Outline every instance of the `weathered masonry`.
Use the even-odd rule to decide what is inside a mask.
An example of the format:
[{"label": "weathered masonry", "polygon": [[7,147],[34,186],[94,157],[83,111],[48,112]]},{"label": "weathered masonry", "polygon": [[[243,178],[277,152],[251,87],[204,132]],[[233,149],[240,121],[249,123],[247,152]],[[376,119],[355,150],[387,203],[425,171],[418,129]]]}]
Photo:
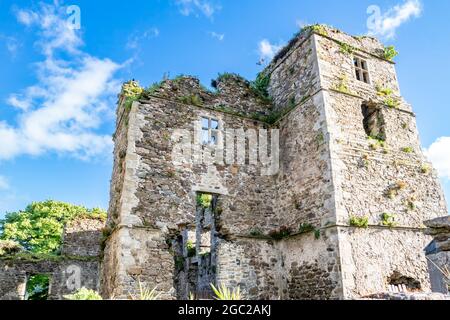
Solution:
[{"label": "weathered masonry", "polygon": [[[421,150],[414,113],[401,96],[394,63],[385,58],[384,45],[371,37],[354,37],[324,26],[306,28],[293,39],[261,74],[255,87],[236,75],[224,75],[215,81],[216,93],[204,89],[194,77],[183,77],[165,81],[141,93],[138,87],[136,96],[124,90],[119,100],[108,224],[112,232],[106,244],[101,275],[101,290],[104,297],[126,297],[142,282],[159,290],[164,299],[181,299],[193,294],[199,297],[209,296],[209,283],[239,286],[247,299],[349,299],[385,292],[391,285],[401,285],[412,291],[431,291],[424,249],[432,239],[424,233],[424,221],[447,215],[446,202],[435,171],[425,158]],[[176,132],[193,132],[195,123],[199,123],[201,157],[205,157],[210,150],[208,146],[220,146],[226,129],[244,130],[246,137],[242,142],[249,152],[235,158],[229,148],[224,154],[235,161],[208,165],[200,161],[180,162],[175,151],[180,139]],[[252,133],[271,131],[269,146],[276,143],[276,134],[271,129],[279,129],[279,166],[274,174],[267,174],[254,158],[252,151],[259,143],[259,158],[265,149]],[[242,135],[236,134],[237,144]]]},{"label": "weathered masonry", "polygon": [[95,290],[99,290],[99,274],[101,249],[100,244],[104,222],[96,219],[83,219],[70,222],[65,226],[60,256],[54,256],[26,253],[1,257],[0,262],[0,300],[27,300],[27,288],[36,276],[45,277],[48,285],[43,288],[46,292],[42,292],[43,299],[62,300],[64,296],[70,294],[83,287]]}]

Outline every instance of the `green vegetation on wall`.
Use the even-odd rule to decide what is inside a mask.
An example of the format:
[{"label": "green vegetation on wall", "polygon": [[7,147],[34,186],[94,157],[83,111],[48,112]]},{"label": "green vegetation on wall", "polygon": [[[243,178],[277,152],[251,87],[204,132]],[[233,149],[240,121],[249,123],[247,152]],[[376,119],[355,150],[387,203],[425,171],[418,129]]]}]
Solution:
[{"label": "green vegetation on wall", "polygon": [[386,60],[393,61],[394,58],[399,54],[396,50],[394,46],[387,46],[389,47],[385,47],[384,51],[384,55],[383,56]]},{"label": "green vegetation on wall", "polygon": [[263,73],[259,73],[256,79],[251,83],[251,87],[256,94],[264,101],[270,103],[272,102],[272,99],[269,94],[268,89],[270,82],[270,75],[267,75]]},{"label": "green vegetation on wall", "polygon": [[369,225],[369,218],[366,216],[351,216],[349,222],[350,226],[356,227],[359,228],[367,228]]}]

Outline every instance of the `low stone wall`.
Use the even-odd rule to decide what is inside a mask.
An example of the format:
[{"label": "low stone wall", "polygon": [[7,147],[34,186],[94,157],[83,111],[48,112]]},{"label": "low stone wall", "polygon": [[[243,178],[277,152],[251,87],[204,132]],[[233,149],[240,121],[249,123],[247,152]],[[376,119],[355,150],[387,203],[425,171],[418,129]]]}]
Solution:
[{"label": "low stone wall", "polygon": [[426,248],[432,291],[447,294],[449,293],[450,279],[450,216],[439,218],[425,222],[425,224],[428,228],[426,232],[434,237],[433,242]]},{"label": "low stone wall", "polygon": [[450,300],[450,296],[439,293],[382,293],[378,294],[372,295],[361,300]]},{"label": "low stone wall", "polygon": [[11,257],[0,259],[0,300],[22,300],[25,298],[26,284],[30,276],[40,274],[48,275],[50,279],[50,286],[48,299],[53,300],[63,300],[65,295],[72,293],[82,286],[98,291],[98,275],[99,263],[97,259],[88,260],[84,260],[71,259],[63,257],[53,260],[48,259],[40,260],[27,259],[23,260]]},{"label": "low stone wall", "polygon": [[62,255],[73,256],[100,256],[100,245],[102,234],[100,231],[104,226],[104,222],[100,220],[88,219],[84,219],[82,220],[77,220],[69,222],[66,226],[65,225],[62,249]]},{"label": "low stone wall", "polygon": [[24,300],[27,282],[32,275],[47,275],[49,279],[49,285],[48,300],[59,300],[64,299],[64,295],[70,294],[82,287],[99,291],[100,243],[104,222],[96,219],[79,219],[68,223],[65,227],[60,255],[46,255],[21,252],[14,255],[0,257],[0,300]]}]

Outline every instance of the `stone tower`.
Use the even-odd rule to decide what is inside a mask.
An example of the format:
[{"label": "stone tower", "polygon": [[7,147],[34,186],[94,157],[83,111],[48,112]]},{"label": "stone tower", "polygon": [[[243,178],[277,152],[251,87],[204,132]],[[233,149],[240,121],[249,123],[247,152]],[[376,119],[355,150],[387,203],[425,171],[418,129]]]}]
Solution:
[{"label": "stone tower", "polygon": [[[414,113],[401,96],[394,65],[378,40],[367,37],[354,37],[324,26],[306,27],[279,53],[253,85],[234,74],[223,75],[213,82],[217,92],[206,91],[193,77],[181,77],[163,82],[144,91],[133,83],[126,84],[119,100],[109,215],[110,234],[105,246],[101,283],[103,296],[125,297],[136,290],[139,282],[156,287],[164,299],[187,298],[189,294],[208,297],[210,283],[240,288],[247,299],[316,299],[353,298],[386,291],[389,285],[404,285],[411,290],[429,291],[430,286],[424,249],[432,239],[423,233],[423,222],[447,214],[446,203],[435,172],[424,157],[420,146]],[[261,164],[267,152],[278,161],[272,172]],[[245,146],[246,153],[239,152],[239,146]],[[204,159],[216,159],[213,165]]]}]

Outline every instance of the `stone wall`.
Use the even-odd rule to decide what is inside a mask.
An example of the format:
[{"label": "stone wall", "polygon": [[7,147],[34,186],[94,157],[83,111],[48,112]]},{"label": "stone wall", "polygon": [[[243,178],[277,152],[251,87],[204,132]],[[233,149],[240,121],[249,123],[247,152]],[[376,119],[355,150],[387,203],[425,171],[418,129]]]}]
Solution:
[{"label": "stone wall", "polygon": [[300,35],[296,41],[285,54],[277,60],[271,63],[262,73],[270,76],[270,81],[269,92],[274,101],[274,111],[281,111],[289,109],[296,106],[307,98],[313,96],[320,88],[320,75],[317,61],[316,42],[315,37],[308,33]]},{"label": "stone wall", "polygon": [[21,300],[25,298],[25,293],[27,281],[31,276],[40,274],[49,276],[50,283],[48,299],[55,300],[60,300],[64,299],[64,295],[70,294],[82,287],[95,290],[99,290],[99,262],[101,230],[105,223],[99,220],[84,219],[70,222],[66,225],[63,237],[63,242],[61,250],[61,255],[51,255],[34,254],[23,252],[16,255],[0,257],[0,300]]},{"label": "stone wall", "polygon": [[[410,106],[401,97],[393,63],[380,57],[383,46],[375,40],[353,38],[340,32],[328,30],[329,37],[317,35],[317,48],[321,78],[321,85],[324,90],[325,110],[331,154],[331,162],[336,208],[336,223],[347,227],[352,216],[369,217],[369,229],[338,228],[338,238],[344,290],[344,296],[349,298],[387,290],[389,276],[394,272],[418,280],[423,291],[430,291],[430,286],[426,261],[423,250],[431,238],[423,234],[423,221],[446,214],[447,210],[444,196],[436,172],[427,161],[422,152],[417,130],[415,118]],[[362,107],[364,102],[376,105],[378,109],[378,119],[384,133],[383,142],[370,139],[364,127]],[[370,85],[358,80],[354,75],[353,59],[355,55],[366,58],[370,74]],[[380,87],[392,89],[393,95],[399,102],[398,107],[387,107],[385,97],[380,94]],[[353,54],[343,52],[341,46],[342,41],[355,47]],[[390,226],[383,222],[383,214],[392,216],[393,222]],[[345,78],[345,88],[339,87]]]},{"label": "stone wall", "polygon": [[[324,32],[301,33],[276,58],[261,75],[270,77],[269,92],[274,99],[273,107],[254,92],[249,83],[234,74],[216,80],[217,92],[208,92],[195,78],[185,77],[165,81],[125,111],[123,99],[119,105],[119,117],[115,138],[115,163],[111,185],[110,225],[113,232],[106,245],[102,276],[102,291],[105,296],[123,297],[137,288],[138,281],[159,289],[166,299],[186,297],[190,290],[206,287],[209,281],[242,288],[244,297],[254,299],[328,299],[361,297],[384,291],[390,282],[409,281],[420,284],[420,290],[428,290],[430,286],[423,249],[431,238],[424,234],[422,221],[446,214],[446,203],[435,171],[423,156],[413,112],[401,96],[393,63],[383,58],[384,46],[375,39],[353,37],[327,27]],[[193,131],[194,126],[203,116],[218,120],[220,129],[280,129],[280,169],[274,175],[263,175],[260,166],[252,162],[249,154],[235,160],[234,164],[217,162],[211,167],[202,163],[178,162],[186,150],[178,150],[180,141],[187,142],[178,130]],[[201,262],[198,256],[187,259],[185,250],[186,240],[200,228],[196,198],[198,192],[214,194],[218,200],[211,213],[214,221],[209,240],[211,244],[211,261]],[[367,59],[370,76],[369,84],[354,79],[353,55]],[[368,216],[368,229],[357,229],[349,223],[351,216]],[[391,88],[390,98],[398,101],[398,106],[389,108],[380,88]],[[377,125],[381,134],[374,139],[368,139],[367,122]],[[365,117],[363,104],[376,110],[368,121]],[[380,217],[384,214],[392,215],[394,221],[389,225]],[[248,136],[242,142],[251,148],[257,143]],[[204,263],[216,271],[204,273],[200,265]],[[290,233],[280,238],[273,237],[280,229]],[[350,44],[353,52],[343,51],[343,42]],[[184,260],[183,268],[178,268],[180,254]],[[203,234],[197,234],[197,250]],[[268,122],[266,115],[279,117]],[[308,233],[298,234],[306,225]],[[219,132],[219,142],[227,139]],[[225,157],[231,155],[225,146]],[[201,157],[211,156],[204,152]]]},{"label": "stone wall", "polygon": [[48,299],[53,300],[63,300],[65,295],[73,293],[79,288],[84,287],[95,290],[99,290],[99,271],[98,273],[99,263],[98,259],[91,259],[85,260],[74,258],[66,258],[62,257],[54,260],[50,259],[42,260],[27,259],[21,260],[13,258],[9,259],[0,259],[0,300],[24,300],[27,280],[32,275],[44,274],[49,276],[50,280],[50,286]]},{"label": "stone wall", "polygon": [[68,222],[65,226],[64,230],[61,254],[65,256],[75,256],[96,257],[100,255],[100,243],[102,239],[102,235],[101,231],[106,223],[100,220],[85,219],[83,220],[76,220]]},{"label": "stone wall", "polygon": [[[179,166],[175,163],[179,159],[173,159],[173,152],[176,145],[176,130],[184,130],[193,131],[195,122],[199,121],[200,117],[211,117],[219,121],[221,128],[246,129],[260,130],[268,126],[256,120],[235,114],[240,110],[236,107],[232,113],[217,109],[225,103],[232,109],[239,101],[222,83],[218,83],[219,91],[215,96],[201,89],[197,80],[187,77],[174,81],[167,81],[154,96],[150,96],[133,105],[126,120],[118,128],[116,139],[115,164],[120,163],[118,157],[122,156],[123,174],[120,170],[114,169],[111,189],[121,186],[119,202],[112,199],[110,212],[118,213],[110,217],[110,223],[114,231],[106,246],[103,279],[104,286],[103,291],[106,296],[123,297],[136,288],[136,277],[130,270],[146,270],[160,263],[162,254],[167,277],[159,288],[173,298],[174,257],[169,254],[169,245],[181,232],[185,226],[196,224],[196,196],[198,191],[220,194],[220,203],[217,214],[220,218],[216,226],[218,234],[225,235],[247,234],[255,228],[267,232],[276,225],[276,219],[272,203],[262,199],[270,199],[273,177],[260,175],[260,168],[244,158],[241,162],[237,159],[232,165],[218,164],[211,168],[202,163],[191,163]],[[142,246],[142,240],[157,234],[155,247],[159,254],[147,255],[148,249]],[[154,275],[144,272],[138,274],[142,282],[154,284],[157,282]],[[202,105],[198,106],[185,102],[184,97],[196,95],[202,99]],[[249,98],[253,94],[247,86]],[[263,111],[266,106],[260,105],[259,109]],[[125,150],[126,145],[126,151],[120,155],[119,149]],[[234,79],[241,85],[240,79]]]},{"label": "stone wall", "polygon": [[448,215],[443,217],[434,219],[426,222],[425,223],[428,228],[426,233],[432,236],[435,239],[426,247],[426,253],[428,261],[428,265],[430,276],[432,292],[439,292],[445,294],[449,294],[450,286],[450,218]]}]

